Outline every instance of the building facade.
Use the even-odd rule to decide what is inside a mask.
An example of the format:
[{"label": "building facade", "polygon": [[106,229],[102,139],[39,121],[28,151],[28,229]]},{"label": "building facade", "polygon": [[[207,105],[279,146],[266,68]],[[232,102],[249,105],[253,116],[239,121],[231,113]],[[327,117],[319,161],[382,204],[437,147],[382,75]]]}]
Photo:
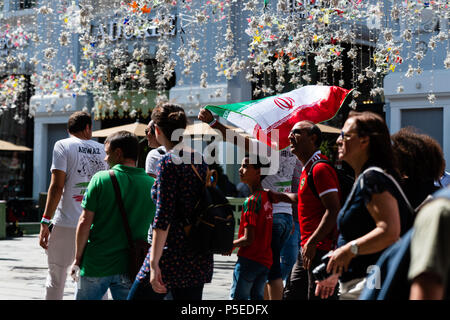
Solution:
[{"label": "building facade", "polygon": [[[82,44],[81,34],[71,33],[68,44],[63,44],[60,37],[67,26],[61,19],[61,6],[79,5],[81,1],[19,0],[4,0],[2,23],[14,26],[20,25],[33,32],[40,41],[28,38],[22,47],[14,47],[6,36],[0,39],[0,54],[5,58],[12,55],[18,58],[22,52],[35,59],[21,63],[19,59],[2,69],[3,76],[20,75],[37,78],[28,105],[33,111],[33,130],[32,189],[31,196],[37,199],[40,192],[46,192],[50,181],[50,169],[53,145],[57,140],[67,137],[66,124],[71,112],[86,109],[95,113],[94,130],[104,128],[105,117],[111,117],[113,112],[105,107],[98,91],[62,90],[62,87],[71,84],[52,79],[52,72],[56,75],[71,64],[79,74],[91,67],[92,57],[85,59],[90,46],[96,52],[95,59],[108,67],[108,77],[114,78],[115,50],[119,50],[127,63],[126,68],[136,61],[145,65],[148,73],[145,92],[140,92],[131,80],[126,86],[121,83],[109,88],[117,93],[112,99],[117,104],[139,105],[139,114],[133,118],[127,113],[119,110],[116,116],[124,117],[124,121],[146,120],[155,104],[155,84],[156,72],[162,60],[158,47],[163,37],[170,43],[170,58],[174,60],[173,77],[164,88],[170,100],[183,106],[191,121],[195,121],[200,108],[208,104],[219,105],[251,100],[259,97],[255,94],[254,85],[243,71],[227,78],[214,60],[219,49],[224,47],[224,34],[231,34],[227,49],[232,50],[237,59],[248,64],[250,38],[246,32],[249,23],[247,15],[243,14],[246,1],[233,1],[225,20],[220,15],[220,9],[208,13],[217,16],[215,23],[202,24],[200,35],[198,29],[190,28],[192,23],[201,21],[201,17],[187,14],[179,5],[171,8],[169,13],[171,27],[169,31],[160,30],[150,23],[155,16],[153,11],[148,13],[149,21],[147,28],[139,33],[130,33],[117,13],[117,1],[83,1],[94,8],[90,22],[90,38],[87,45]],[[439,141],[444,150],[448,170],[450,165],[450,89],[445,87],[450,75],[443,63],[448,51],[446,47],[439,47],[434,50],[428,50],[420,64],[422,72],[407,78],[409,64],[405,63],[383,79],[386,120],[392,133],[407,125],[414,125]],[[350,73],[357,73],[367,66],[374,43],[369,31],[356,24],[349,24],[349,28],[361,29],[348,45],[357,45],[365,48],[357,58],[359,62],[356,68],[351,61],[345,62],[342,80],[349,89],[353,80],[344,78]],[[424,16],[423,25],[419,27],[416,37],[427,39],[441,32],[448,32],[448,19],[443,17]],[[219,159],[225,159],[228,154],[237,154],[237,148],[225,142],[219,149]],[[232,182],[238,183],[237,165],[224,165],[225,171]],[[406,26],[393,21],[387,26],[394,30],[398,41],[402,41],[401,35]],[[406,45],[403,55],[405,59],[418,48]],[[145,57],[136,60],[135,51],[145,52]],[[53,47],[55,51],[54,57],[48,58],[48,47]],[[242,151],[234,160],[237,164],[243,155]],[[363,100],[369,101],[368,88]],[[189,3],[196,10],[196,1]],[[296,1],[286,1],[295,7]],[[197,148],[202,149],[205,144],[198,144]],[[48,83],[55,85],[50,91]],[[180,54],[184,49],[188,54]],[[142,104],[143,98],[148,103]]]}]

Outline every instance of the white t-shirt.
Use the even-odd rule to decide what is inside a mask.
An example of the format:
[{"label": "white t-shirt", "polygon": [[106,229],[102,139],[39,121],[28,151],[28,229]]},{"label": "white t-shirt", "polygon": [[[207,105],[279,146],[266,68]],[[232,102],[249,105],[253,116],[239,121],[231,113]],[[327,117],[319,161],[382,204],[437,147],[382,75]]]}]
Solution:
[{"label": "white t-shirt", "polygon": [[72,136],[69,138],[57,141],[54,146],[51,170],[60,170],[66,172],[66,178],[63,193],[54,216],[52,220],[53,224],[65,227],[76,227],[82,211],[81,202],[90,180],[95,173],[101,170],[105,170],[109,167],[104,160],[105,156],[104,145],[92,140],[83,140]]},{"label": "white t-shirt", "polygon": [[151,174],[156,175],[156,169],[157,165],[160,160],[164,155],[166,152],[166,150],[164,146],[160,146],[160,147],[154,149],[148,152],[146,159],[145,166],[145,170],[147,174]]},{"label": "white t-shirt", "polygon": [[[288,148],[278,152],[279,154],[278,169],[276,174],[266,176],[262,181],[262,186],[264,189],[268,189],[279,192],[291,192],[292,180],[293,180],[294,170],[297,166],[301,166],[300,162],[296,156],[292,154],[289,148]],[[292,214],[292,204],[282,202],[273,204],[273,214],[280,213]],[[272,150],[266,145],[257,140],[259,154],[264,155],[271,155]]]}]

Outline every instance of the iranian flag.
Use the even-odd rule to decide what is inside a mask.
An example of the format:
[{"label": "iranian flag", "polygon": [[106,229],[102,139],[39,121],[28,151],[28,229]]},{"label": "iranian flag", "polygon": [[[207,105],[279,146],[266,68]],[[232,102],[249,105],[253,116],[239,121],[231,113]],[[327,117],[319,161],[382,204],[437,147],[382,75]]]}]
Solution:
[{"label": "iranian flag", "polygon": [[342,105],[348,94],[352,91],[335,86],[305,86],[290,92],[257,100],[219,106],[208,105],[204,108],[227,120],[262,142],[278,150],[282,150],[289,146],[288,135],[294,124],[303,120],[309,120],[315,123],[319,123],[333,118]]}]

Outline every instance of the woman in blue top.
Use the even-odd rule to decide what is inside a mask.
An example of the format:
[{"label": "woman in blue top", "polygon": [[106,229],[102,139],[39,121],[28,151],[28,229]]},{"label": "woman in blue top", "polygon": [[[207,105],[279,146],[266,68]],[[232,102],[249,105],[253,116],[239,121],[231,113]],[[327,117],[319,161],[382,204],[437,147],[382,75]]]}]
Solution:
[{"label": "woman in blue top", "polygon": [[375,265],[381,253],[411,227],[413,218],[409,203],[405,201],[401,190],[395,180],[398,176],[394,166],[394,161],[391,141],[388,129],[383,119],[379,116],[370,112],[351,112],[343,127],[341,134],[337,141],[339,159],[345,161],[354,169],[356,180],[351,193],[347,199],[338,216],[338,224],[339,234],[337,248],[331,255],[327,265],[327,272],[333,275],[327,279],[317,283],[316,294],[324,298],[328,297],[333,291],[339,279],[339,300],[358,299],[360,294],[366,283],[366,277],[370,270],[370,265]]},{"label": "woman in blue top", "polygon": [[194,253],[187,240],[184,229],[186,218],[190,216],[202,193],[203,184],[194,171],[191,165],[192,163],[205,181],[208,168],[201,154],[195,152],[180,143],[186,124],[186,116],[184,111],[181,107],[171,104],[164,104],[155,108],[152,113],[152,119],[155,124],[155,133],[157,141],[166,148],[167,152],[161,159],[157,167],[157,177],[150,193],[156,205],[156,211],[153,226],[153,235],[152,246],[129,294],[128,299],[161,299],[170,291],[174,300],[201,300],[204,283],[211,282],[213,270],[213,255]]}]

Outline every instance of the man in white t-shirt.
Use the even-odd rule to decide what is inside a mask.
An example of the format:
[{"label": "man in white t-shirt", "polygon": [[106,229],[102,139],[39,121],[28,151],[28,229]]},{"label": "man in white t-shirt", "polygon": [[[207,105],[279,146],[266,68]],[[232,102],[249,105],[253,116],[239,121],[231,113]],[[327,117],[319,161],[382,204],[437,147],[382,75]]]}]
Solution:
[{"label": "man in white t-shirt", "polygon": [[[67,126],[70,137],[56,142],[53,151],[51,171],[51,179],[45,208],[41,223],[39,238],[40,246],[46,250],[48,258],[48,272],[46,284],[46,300],[62,300],[68,269],[71,265],[75,256],[75,237],[77,224],[82,211],[81,204],[82,199],[91,178],[95,173],[101,170],[106,170],[108,166],[104,159],[106,155],[102,144],[91,140],[92,136],[92,120],[90,115],[85,112],[77,111],[70,116]],[[52,221],[53,227],[50,234],[49,226]]]},{"label": "man in white t-shirt", "polygon": [[[280,254],[282,248],[284,244],[293,230],[292,205],[287,203],[275,203],[273,207],[272,249],[273,263],[268,276],[268,284],[265,291],[265,298],[272,300],[281,300],[283,293],[283,283],[281,271]],[[268,189],[279,192],[291,192],[291,187],[294,169],[298,164],[297,157],[292,154],[288,148],[277,153],[280,156],[274,160],[273,150],[268,146],[263,144],[258,141],[245,138],[244,148],[246,152],[266,156],[272,160],[278,161],[277,173],[271,175],[267,175],[261,182],[264,189]],[[236,143],[236,139],[226,136],[226,132],[229,128],[216,120],[210,111],[205,109],[201,109],[198,116],[198,119],[209,124],[212,127],[219,130],[227,141]]]},{"label": "man in white t-shirt", "polygon": [[165,147],[159,144],[155,136],[155,132],[153,120],[151,120],[145,130],[145,132],[149,147],[153,148],[147,155],[145,165],[145,169],[146,173],[156,179],[156,168],[159,161],[163,156],[166,152]]}]

